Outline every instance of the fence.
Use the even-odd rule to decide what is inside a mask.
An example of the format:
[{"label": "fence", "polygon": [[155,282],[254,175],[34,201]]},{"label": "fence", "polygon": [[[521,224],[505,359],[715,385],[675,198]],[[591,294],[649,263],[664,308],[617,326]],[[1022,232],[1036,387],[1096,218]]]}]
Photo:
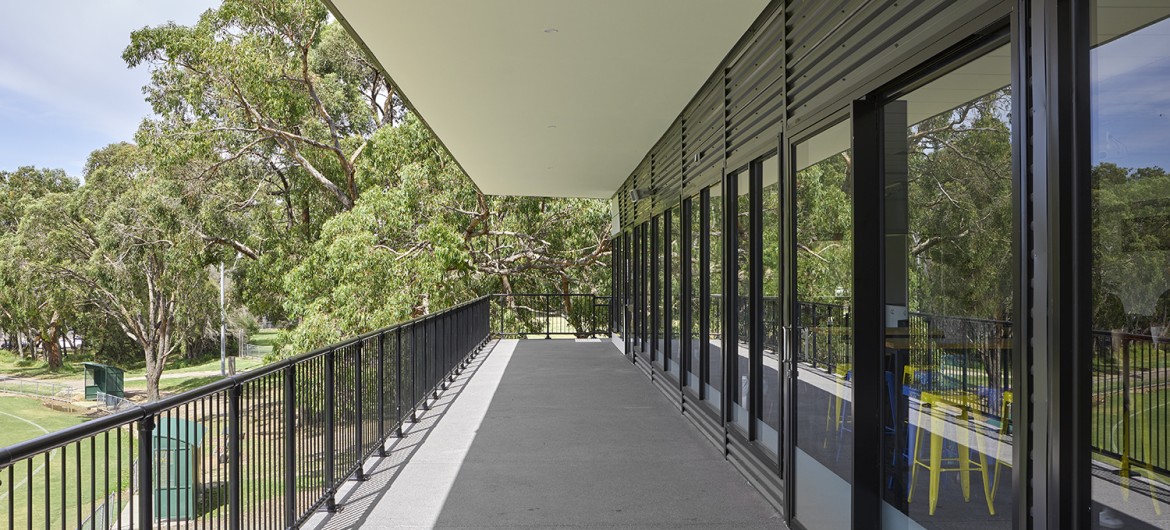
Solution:
[{"label": "fence", "polygon": [[492,331],[496,336],[525,338],[538,337],[569,336],[579,338],[595,337],[610,334],[609,298],[591,294],[554,294],[502,294],[492,295],[491,313]]},{"label": "fence", "polygon": [[[1119,460],[1124,474],[1135,466],[1162,473],[1170,473],[1170,390],[1170,343],[1165,339],[1144,334],[1118,333],[1098,330],[1093,332],[1092,421],[1091,446],[1094,452]],[[908,321],[906,385],[909,392],[955,392],[978,396],[971,402],[973,409],[986,416],[1002,421],[1004,391],[1011,391],[1013,327],[1006,321],[910,313]],[[847,362],[850,335],[848,307],[842,305],[802,302],[798,306],[797,361],[833,373],[841,362]]]},{"label": "fence", "polygon": [[796,360],[809,365],[813,368],[821,368],[831,373],[836,371],[839,363],[848,362],[850,347],[850,315],[848,306],[815,302],[799,302],[797,309],[797,333]]},{"label": "fence", "polygon": [[0,528],[82,527],[151,528],[162,520],[200,528],[296,527],[318,508],[335,509],[335,491],[349,477],[363,478],[363,459],[383,448],[386,441],[456,373],[489,337],[490,299],[483,297],[459,306],[282,361],[175,396],[122,411],[0,450]]},{"label": "fence", "polygon": [[108,394],[104,392],[98,391],[95,398],[98,403],[101,403],[107,412],[115,412],[136,406],[136,404],[131,401],[124,398]]},{"label": "fence", "polygon": [[1162,337],[1120,332],[1096,331],[1093,335],[1091,442],[1095,451],[1120,460],[1123,474],[1128,474],[1134,465],[1165,473],[1170,467],[1170,413],[1166,405],[1170,402],[1170,372],[1170,347]]},{"label": "fence", "polygon": [[69,401],[70,396],[78,391],[74,388],[56,383],[6,376],[0,376],[0,392],[6,392],[35,397],[56,399],[62,401]]}]

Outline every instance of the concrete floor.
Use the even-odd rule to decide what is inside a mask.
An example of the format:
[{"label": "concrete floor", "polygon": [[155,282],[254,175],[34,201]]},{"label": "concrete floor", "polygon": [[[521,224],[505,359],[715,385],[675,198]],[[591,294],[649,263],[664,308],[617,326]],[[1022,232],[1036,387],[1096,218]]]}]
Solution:
[{"label": "concrete floor", "polygon": [[578,528],[601,527],[662,528],[784,528],[779,516],[727,461],[609,342],[561,340],[503,340],[489,347],[416,424],[409,424],[405,438],[393,441],[389,457],[368,461],[369,481],[349,483],[339,496],[341,508],[336,514],[318,514],[306,526],[321,528],[519,528]]}]

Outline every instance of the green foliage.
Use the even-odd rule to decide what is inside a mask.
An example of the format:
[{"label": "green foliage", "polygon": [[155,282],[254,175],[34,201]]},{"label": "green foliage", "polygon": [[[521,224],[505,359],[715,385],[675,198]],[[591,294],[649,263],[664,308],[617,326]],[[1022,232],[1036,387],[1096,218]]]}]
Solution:
[{"label": "green foliage", "polygon": [[608,254],[608,209],[602,201],[482,196],[416,117],[408,113],[401,124],[377,131],[358,164],[359,181],[366,190],[351,210],[332,217],[322,226],[322,235],[284,279],[287,314],[301,324],[283,336],[277,349],[285,354],[306,351],[350,335],[375,329],[492,292],[604,292],[608,287],[608,270],[601,258]]},{"label": "green foliage", "polygon": [[912,126],[909,132],[909,194],[911,310],[943,315],[976,317],[1007,320],[1011,318],[1012,300],[1012,172],[1010,116],[1011,95],[1009,89],[1003,89]]},{"label": "green foliage", "polygon": [[[484,196],[418,118],[407,113],[389,81],[316,0],[226,0],[189,27],[170,23],[134,31],[122,57],[130,67],[149,67],[152,81],[143,89],[156,115],[142,122],[133,143],[115,144],[93,152],[86,166],[84,187],[57,172],[22,168],[0,183],[0,287],[7,287],[1,307],[21,310],[0,319],[0,328],[27,334],[66,329],[85,333],[85,346],[101,357],[131,363],[131,356],[143,359],[151,395],[156,394],[159,375],[172,354],[197,359],[218,340],[217,266],[224,263],[230,281],[229,320],[244,324],[259,316],[290,323],[273,345],[277,355],[296,353],[492,292],[604,292],[608,289],[608,209],[602,201]],[[569,320],[585,326],[574,307]]]},{"label": "green foliage", "polygon": [[131,144],[116,144],[94,152],[86,166],[86,185],[71,193],[50,193],[29,204],[16,235],[14,250],[28,274],[41,279],[48,290],[38,296],[59,299],[61,304],[99,315],[116,326],[140,348],[146,361],[149,398],[157,397],[157,380],[170,355],[199,340],[218,311],[214,308],[215,293],[200,240],[184,229],[183,219],[188,215],[166,174],[154,167],[147,152]]},{"label": "green foliage", "polygon": [[827,158],[802,170],[797,174],[795,199],[797,211],[797,296],[801,301],[848,304],[852,283],[852,230],[851,185],[851,160],[847,152]]},{"label": "green foliage", "polygon": [[1170,297],[1166,293],[1170,283],[1170,218],[1166,213],[1170,203],[1170,174],[1161,168],[1123,168],[1111,163],[1103,163],[1094,167],[1092,174],[1094,185],[1093,197],[1094,325],[1095,329],[1127,329],[1144,333],[1150,326],[1164,326],[1170,319]]}]

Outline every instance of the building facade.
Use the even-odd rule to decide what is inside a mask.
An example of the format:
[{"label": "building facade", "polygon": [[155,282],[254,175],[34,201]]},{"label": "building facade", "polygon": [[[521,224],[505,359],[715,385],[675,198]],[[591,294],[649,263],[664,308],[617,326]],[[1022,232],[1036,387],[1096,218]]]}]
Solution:
[{"label": "building facade", "polygon": [[1170,73],[1170,2],[772,2],[612,198],[621,215],[614,260],[615,323],[625,352],[783,513],[794,528],[1163,528],[1168,476],[1166,319],[1170,303],[1170,127],[1164,93]]},{"label": "building facade", "polygon": [[[614,211],[612,326],[624,355],[798,528],[1167,528],[1170,492],[1170,2],[1165,0],[778,0],[752,3],[629,3],[628,21],[611,13],[612,37],[587,31],[605,25],[612,3],[462,3],[463,9],[439,13],[417,4],[389,2],[385,10],[424,27],[428,16],[475,35],[475,45],[393,57],[394,31],[385,30],[377,7],[334,0],[331,9],[372,54],[485,192],[546,194],[560,181],[536,179],[506,186],[484,176],[492,167],[562,171],[542,145],[572,128],[542,120],[557,94],[565,108],[601,115],[630,103],[652,107],[678,88],[641,90],[620,48],[588,79],[557,85],[538,74],[572,75],[573,54],[535,39],[591,37],[598,48],[622,43],[632,57],[643,51],[621,36],[647,33],[645,47],[705,43],[671,58],[671,69],[719,45],[702,27],[735,28],[736,18],[716,14],[747,9],[755,19],[626,177],[600,168],[621,157],[606,143],[643,123],[630,117],[559,146],[597,165],[562,182],[569,195],[611,197]],[[532,140],[510,159],[500,154],[513,146],[460,123],[484,123]],[[528,102],[511,114],[475,114],[485,103],[470,98],[519,96]],[[496,78],[501,52],[521,54],[530,65]],[[535,27],[531,43],[500,31],[517,19]],[[480,84],[461,94],[449,74],[455,64]],[[600,99],[573,95],[587,84]]]}]

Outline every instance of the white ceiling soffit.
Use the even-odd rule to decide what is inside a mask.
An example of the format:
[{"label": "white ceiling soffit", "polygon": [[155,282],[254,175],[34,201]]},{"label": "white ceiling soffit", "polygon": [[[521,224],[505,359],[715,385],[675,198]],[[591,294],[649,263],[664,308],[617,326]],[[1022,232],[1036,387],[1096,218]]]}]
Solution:
[{"label": "white ceiling soffit", "polygon": [[487,194],[609,198],[652,147],[768,3],[761,0],[331,0],[335,8],[372,53],[478,186]]}]

